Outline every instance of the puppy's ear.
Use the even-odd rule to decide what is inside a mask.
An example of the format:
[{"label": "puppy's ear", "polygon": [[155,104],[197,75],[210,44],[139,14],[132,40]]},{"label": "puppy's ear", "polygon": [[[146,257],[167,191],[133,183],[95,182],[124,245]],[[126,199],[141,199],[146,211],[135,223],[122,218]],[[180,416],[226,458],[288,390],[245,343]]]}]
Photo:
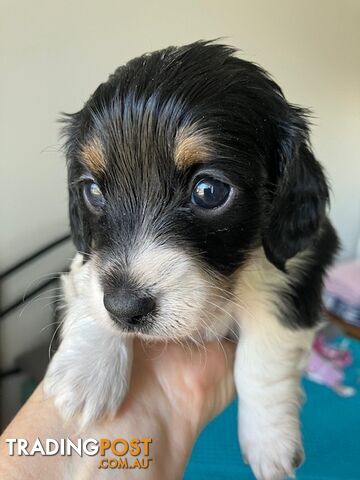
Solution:
[{"label": "puppy's ear", "polygon": [[87,253],[90,251],[91,243],[91,232],[89,223],[85,215],[84,205],[82,193],[80,185],[73,185],[69,181],[69,214],[72,239],[78,252]]},{"label": "puppy's ear", "polygon": [[91,230],[89,222],[86,215],[86,209],[83,196],[82,186],[79,182],[79,178],[81,174],[80,165],[77,159],[77,152],[84,123],[82,111],[71,114],[63,114],[61,120],[63,127],[61,133],[65,141],[64,146],[66,156],[68,175],[69,214],[70,223],[72,238],[76,248],[79,252],[88,253],[91,246]]},{"label": "puppy's ear", "polygon": [[275,162],[276,164],[275,185],[272,190],[267,225],[263,235],[263,247],[268,260],[281,270],[286,271],[285,265],[287,260],[312,245],[317,235],[325,215],[325,211],[329,196],[327,183],[321,166],[314,156],[309,145],[308,129],[303,111],[297,107],[289,106],[288,119],[280,125],[280,132]]}]

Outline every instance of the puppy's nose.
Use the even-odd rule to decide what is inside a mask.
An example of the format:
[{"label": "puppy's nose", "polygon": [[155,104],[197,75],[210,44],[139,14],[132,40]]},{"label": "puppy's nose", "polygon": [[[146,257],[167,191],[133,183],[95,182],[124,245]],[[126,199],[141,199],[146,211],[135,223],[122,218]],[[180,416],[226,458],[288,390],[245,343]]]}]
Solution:
[{"label": "puppy's nose", "polygon": [[103,299],[105,308],[114,316],[117,321],[130,325],[136,325],[142,322],[146,316],[154,311],[156,305],[153,298],[140,293],[122,289],[117,289],[104,294],[104,299]]}]

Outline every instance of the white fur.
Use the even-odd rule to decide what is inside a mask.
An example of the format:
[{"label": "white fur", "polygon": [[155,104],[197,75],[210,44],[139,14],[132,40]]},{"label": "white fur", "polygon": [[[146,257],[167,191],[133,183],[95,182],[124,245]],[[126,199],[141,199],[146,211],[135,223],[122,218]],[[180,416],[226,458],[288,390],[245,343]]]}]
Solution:
[{"label": "white fur", "polygon": [[[169,339],[184,338],[198,338],[205,335],[210,331],[226,333],[229,329],[231,322],[231,317],[224,308],[227,300],[223,295],[219,283],[220,279],[203,270],[196,258],[178,248],[172,247],[147,239],[146,234],[140,235],[136,243],[132,248],[127,257],[126,265],[112,259],[109,263],[101,264],[101,269],[113,271],[115,276],[119,270],[141,290],[148,292],[156,300],[158,313],[148,333],[150,337]],[[93,316],[99,316],[101,321],[110,329],[120,332],[103,307],[102,292],[100,292],[101,298],[96,307],[97,311]],[[90,282],[98,284],[97,275],[98,265],[95,257],[94,262],[90,259]]]},{"label": "white fur", "polygon": [[77,255],[72,264],[70,274],[63,277],[63,286],[67,308],[62,333],[62,341],[50,364],[44,380],[44,391],[46,395],[55,398],[55,404],[65,420],[77,417],[80,428],[84,428],[105,416],[115,415],[127,392],[132,362],[132,339],[115,336],[95,320],[100,299],[96,297],[96,293],[100,294],[100,290],[95,288],[89,288],[89,276],[90,264],[82,265],[82,255]]},{"label": "white fur", "polygon": [[236,386],[239,398],[239,438],[244,458],[251,466],[255,475],[258,480],[279,480],[294,474],[294,460],[301,461],[303,456],[299,419],[299,407],[302,397],[300,386],[300,377],[305,364],[314,334],[313,330],[290,330],[280,322],[281,315],[276,306],[274,292],[279,288],[286,288],[286,275],[273,267],[265,258],[262,252],[258,252],[239,274],[237,285],[237,294],[242,300],[245,307],[239,313],[241,333],[237,349],[234,372]]},{"label": "white fur", "polygon": [[[83,428],[101,418],[115,414],[126,395],[132,363],[132,337],[123,334],[110,318],[103,304],[103,293],[98,277],[98,268],[96,256],[89,260],[83,266],[83,257],[78,253],[72,262],[70,273],[62,278],[63,288],[66,306],[66,312],[62,329],[62,340],[59,348],[50,363],[44,382],[45,395],[55,398],[55,403],[65,420],[77,417],[79,425]],[[216,287],[197,266],[197,262],[188,256],[168,247],[158,246],[151,242],[144,241],[128,261],[128,274],[137,284],[146,288],[158,299],[158,317],[150,336],[168,338],[202,337],[204,330],[214,332],[209,324],[221,316],[203,314],[211,308],[216,313],[216,303],[222,303],[215,297]],[[222,321],[224,331],[228,331],[229,319]],[[115,267],[107,264],[106,268]]]},{"label": "white fur", "polygon": [[[180,337],[197,335],[204,339],[214,338],[240,328],[240,337],[237,349],[234,375],[239,398],[239,437],[243,453],[258,480],[279,480],[294,473],[294,458],[302,455],[298,410],[301,399],[299,380],[313,336],[313,330],[291,330],[280,323],[281,315],[276,306],[274,292],[279,288],[286,288],[286,275],[280,272],[267,261],[261,249],[256,252],[246,266],[236,274],[236,291],[232,300],[227,300],[213,279],[197,267],[197,261],[174,249],[144,244],[131,260],[129,274],[141,285],[151,288],[154,295],[163,297],[157,326],[154,335]],[[98,280],[96,260],[90,260],[82,267],[82,259],[79,254],[73,262],[70,274],[63,279],[67,310],[63,330],[63,340],[49,367],[45,380],[45,393],[55,398],[55,403],[66,420],[77,416],[82,427],[116,411],[126,394],[132,362],[132,342],[130,337],[123,336],[113,325],[103,305],[103,293]],[[299,264],[298,259],[290,262],[290,269]]]}]

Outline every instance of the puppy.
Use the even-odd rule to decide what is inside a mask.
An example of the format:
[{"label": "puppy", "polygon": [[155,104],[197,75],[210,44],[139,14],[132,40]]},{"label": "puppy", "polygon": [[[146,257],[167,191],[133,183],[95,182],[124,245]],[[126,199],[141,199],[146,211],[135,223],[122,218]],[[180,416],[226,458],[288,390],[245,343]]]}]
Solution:
[{"label": "puppy", "polygon": [[234,332],[239,336],[234,373],[239,400],[239,437],[242,451],[258,480],[276,480],[292,474],[303,458],[299,425],[300,377],[319,318],[323,277],[337,250],[337,236],[326,215],[328,188],[322,168],[311,151],[306,111],[287,102],[280,88],[263,69],[252,63],[236,58],[234,49],[209,42],[199,42],[179,48],[172,47],[136,58],[118,69],[95,92],[80,111],[66,117],[65,136],[69,183],[70,220],[73,239],[79,253],[63,283],[67,307],[60,347],[51,362],[45,380],[45,393],[52,397],[64,418],[78,417],[82,427],[116,412],[126,393],[131,372],[133,338],[137,335],[147,339],[209,339],[222,337]]}]

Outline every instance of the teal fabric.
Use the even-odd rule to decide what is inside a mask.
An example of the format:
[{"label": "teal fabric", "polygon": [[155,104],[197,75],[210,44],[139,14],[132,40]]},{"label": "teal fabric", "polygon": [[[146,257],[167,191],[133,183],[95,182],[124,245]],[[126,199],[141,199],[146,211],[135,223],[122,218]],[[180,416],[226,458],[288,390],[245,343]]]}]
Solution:
[{"label": "teal fabric", "polygon": [[[360,480],[360,387],[359,383],[360,367],[360,342],[351,341],[350,348],[354,357],[354,364],[347,370],[347,383],[358,387],[358,393],[352,398],[342,398],[327,388],[305,380],[304,383],[307,399],[302,411],[302,417],[304,444],[306,455],[306,460],[297,473],[297,480]],[[242,462],[238,446],[236,418],[237,410],[235,401],[203,431],[194,448],[184,479],[189,480],[223,480],[227,479],[246,480],[255,480],[249,468]]]}]

